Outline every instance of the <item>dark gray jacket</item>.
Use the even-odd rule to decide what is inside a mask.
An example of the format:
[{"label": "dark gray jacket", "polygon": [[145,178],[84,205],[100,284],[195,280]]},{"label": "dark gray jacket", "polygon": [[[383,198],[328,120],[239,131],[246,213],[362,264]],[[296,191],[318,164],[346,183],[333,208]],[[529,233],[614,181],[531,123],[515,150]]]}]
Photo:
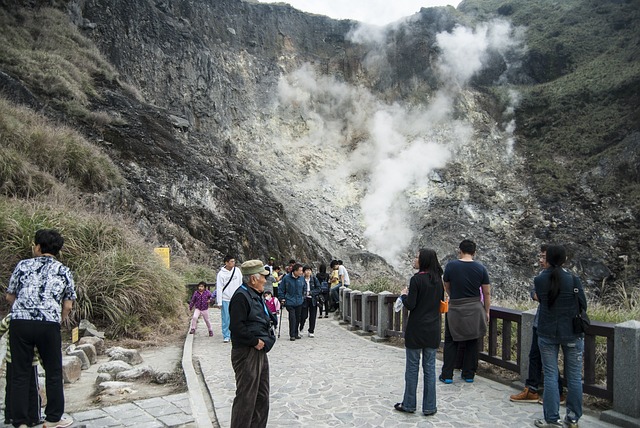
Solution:
[{"label": "dark gray jacket", "polygon": [[534,287],[540,302],[539,307],[539,316],[537,330],[539,336],[551,338],[563,341],[574,340],[583,335],[573,333],[573,319],[578,312],[578,307],[574,295],[574,288],[578,288],[578,298],[582,306],[586,311],[587,305],[586,299],[580,279],[563,269],[561,276],[560,292],[553,305],[549,308],[549,301],[548,297],[551,285],[551,278],[552,268],[547,268],[534,278]]},{"label": "dark gray jacket", "polygon": [[237,289],[232,298],[229,305],[231,339],[233,348],[248,347],[255,347],[258,343],[258,339],[262,339],[265,344],[264,351],[267,352],[272,348],[275,343],[275,335],[271,327],[272,323],[272,318],[260,294],[245,284]]}]

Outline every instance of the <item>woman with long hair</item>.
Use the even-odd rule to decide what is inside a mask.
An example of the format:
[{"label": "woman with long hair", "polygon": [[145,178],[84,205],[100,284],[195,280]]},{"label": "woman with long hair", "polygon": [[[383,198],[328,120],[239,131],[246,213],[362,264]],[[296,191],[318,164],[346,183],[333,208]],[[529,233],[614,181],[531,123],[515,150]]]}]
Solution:
[{"label": "woman with long hair", "polygon": [[420,360],[422,354],[423,379],[424,387],[423,392],[422,411],[425,416],[435,415],[437,411],[436,398],[436,380],[435,367],[436,353],[440,343],[441,329],[440,301],[444,299],[444,289],[442,281],[442,270],[435,251],[431,249],[420,249],[414,260],[414,268],[419,270],[410,280],[409,287],[402,290],[401,297],[403,304],[409,311],[405,334],[406,360],[404,397],[402,403],[396,403],[394,407],[397,411],[412,413],[416,410],[416,397]]},{"label": "woman with long hair", "polygon": [[534,282],[535,290],[540,302],[537,332],[544,376],[543,408],[544,418],[534,421],[537,427],[563,427],[559,412],[560,397],[557,385],[558,373],[558,355],[560,346],[563,352],[565,365],[565,376],[567,384],[566,414],[564,422],[569,428],[577,428],[579,419],[582,415],[582,386],[581,377],[584,346],[584,334],[575,332],[573,328],[573,319],[580,311],[580,307],[587,309],[586,297],[580,280],[562,267],[566,260],[566,249],[559,245],[549,245],[545,254],[548,267],[535,277]]}]

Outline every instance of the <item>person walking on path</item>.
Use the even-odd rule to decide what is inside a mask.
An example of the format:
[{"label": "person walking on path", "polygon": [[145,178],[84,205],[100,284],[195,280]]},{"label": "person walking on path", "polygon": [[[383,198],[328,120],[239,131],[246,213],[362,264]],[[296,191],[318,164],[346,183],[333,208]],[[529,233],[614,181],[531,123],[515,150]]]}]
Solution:
[{"label": "person walking on path", "polygon": [[208,310],[209,306],[209,302],[213,296],[209,290],[205,289],[206,284],[203,280],[198,284],[198,288],[193,293],[189,306],[189,309],[194,311],[191,323],[190,334],[195,334],[198,319],[202,316],[207,327],[210,337],[213,336],[213,331],[209,319],[209,314]]},{"label": "person walking on path", "polygon": [[436,372],[435,363],[437,350],[440,344],[441,330],[440,301],[444,299],[444,289],[442,281],[442,269],[438,261],[435,251],[431,249],[421,249],[416,256],[413,268],[420,270],[410,280],[409,287],[402,290],[401,299],[404,306],[409,310],[409,314],[405,332],[406,363],[405,376],[405,387],[403,401],[395,404],[394,408],[399,411],[413,413],[416,409],[416,394],[418,379],[420,359],[422,354],[423,380],[423,392],[422,411],[425,416],[435,415],[437,411],[436,396]]},{"label": "person walking on path", "polygon": [[300,320],[300,325],[299,329],[301,334],[304,329],[304,325],[308,317],[309,323],[308,336],[313,339],[314,336],[317,314],[318,295],[320,294],[320,283],[316,277],[312,275],[312,268],[309,266],[303,266],[304,288],[304,298]]},{"label": "person walking on path", "polygon": [[282,303],[288,311],[289,327],[289,336],[291,341],[302,338],[299,333],[299,328],[304,300],[304,291],[305,285],[303,277],[303,268],[301,264],[295,263],[292,267],[291,272],[284,276],[280,283],[279,290],[279,295]]},{"label": "person walking on path", "polygon": [[[518,403],[542,403],[543,401],[539,391],[542,381],[542,363],[538,341],[537,327],[539,316],[539,306],[534,317],[532,332],[532,340],[529,353],[529,362],[528,377],[525,382],[525,386],[522,392],[510,396],[510,401]],[[539,260],[539,264],[542,269],[548,268],[546,260],[546,255],[547,245],[543,244],[540,248]],[[565,404],[566,398],[563,393],[562,379],[558,375],[558,385],[560,397],[560,404]],[[532,300],[539,301],[534,288],[532,287],[530,292]]]},{"label": "person walking on path", "polygon": [[67,319],[72,309],[76,294],[70,269],[56,259],[64,244],[64,238],[54,229],[40,229],[35,234],[33,251],[34,257],[18,263],[9,281],[6,297],[11,307],[11,315],[9,344],[12,355],[11,393],[13,426],[17,427],[29,425],[29,402],[30,380],[33,370],[34,347],[37,347],[45,371],[47,404],[45,410],[45,428],[66,427],[73,423],[72,419],[64,416],[64,398],[62,368],[62,357],[61,322]]},{"label": "person walking on path", "polygon": [[267,425],[269,410],[269,364],[267,354],[275,344],[276,338],[272,327],[273,319],[262,298],[266,275],[271,273],[264,268],[263,262],[259,260],[249,260],[241,265],[242,277],[242,284],[234,294],[229,304],[231,337],[232,341],[231,360],[235,375],[236,385],[236,394],[233,401],[230,428],[261,428]]},{"label": "person walking on path", "polygon": [[235,266],[235,257],[228,255],[224,259],[224,265],[217,274],[216,285],[216,301],[217,305],[221,310],[222,329],[223,341],[226,343],[230,341],[229,316],[229,303],[233,295],[242,283],[241,273]]},{"label": "person walking on path", "polygon": [[319,318],[322,318],[323,312],[323,308],[325,313],[324,317],[328,318],[330,302],[329,301],[329,295],[330,289],[329,285],[330,275],[326,271],[326,264],[323,263],[319,265],[319,271],[316,275],[316,277],[320,283],[320,294],[318,298]]},{"label": "person walking on path", "polygon": [[[473,260],[476,250],[476,244],[470,240],[463,240],[459,246],[460,259],[451,261],[445,267],[443,278],[446,292],[450,296],[449,310],[445,318],[445,339],[442,371],[439,380],[447,385],[453,382],[453,372],[459,344],[464,343],[464,351],[462,367],[462,379],[467,382],[473,382],[478,364],[478,339],[485,335],[490,313],[490,284],[487,269],[480,263]],[[480,290],[482,290],[484,302],[480,300]]]},{"label": "person walking on path", "polygon": [[330,263],[330,267],[331,271],[330,276],[330,307],[332,311],[338,310],[339,306],[339,290],[342,285],[339,273],[339,268],[340,266],[338,260],[332,260]]},{"label": "person walking on path", "polygon": [[565,365],[565,375],[567,382],[566,414],[564,422],[569,428],[577,428],[579,419],[582,415],[582,369],[584,346],[584,333],[574,332],[573,319],[579,313],[581,308],[586,310],[587,302],[581,282],[578,278],[562,268],[566,260],[566,249],[559,245],[549,245],[546,254],[547,268],[534,278],[535,291],[540,301],[538,327],[537,331],[544,375],[543,408],[544,419],[535,420],[536,427],[548,427],[563,426],[559,413],[560,397],[556,383],[558,376],[558,358],[559,348],[562,347]]}]

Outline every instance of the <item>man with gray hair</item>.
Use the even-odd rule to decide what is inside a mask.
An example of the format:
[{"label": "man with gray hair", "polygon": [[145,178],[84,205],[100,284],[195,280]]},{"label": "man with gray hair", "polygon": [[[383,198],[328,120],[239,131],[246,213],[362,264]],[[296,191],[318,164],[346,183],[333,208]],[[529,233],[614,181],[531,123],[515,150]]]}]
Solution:
[{"label": "man with gray hair", "polygon": [[275,343],[275,335],[272,326],[277,321],[271,315],[262,298],[263,289],[266,281],[265,276],[271,273],[264,268],[264,263],[259,260],[249,260],[241,265],[242,279],[243,283],[234,294],[229,304],[231,339],[232,344],[231,359],[236,381],[236,395],[233,402],[230,427],[235,428],[258,427],[266,427],[269,413],[269,366],[267,353]]}]

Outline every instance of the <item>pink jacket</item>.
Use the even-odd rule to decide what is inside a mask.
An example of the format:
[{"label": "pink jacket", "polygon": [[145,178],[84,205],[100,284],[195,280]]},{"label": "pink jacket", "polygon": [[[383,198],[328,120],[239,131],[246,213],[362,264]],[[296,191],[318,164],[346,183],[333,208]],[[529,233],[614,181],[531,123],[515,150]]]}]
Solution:
[{"label": "pink jacket", "polygon": [[280,302],[274,297],[273,297],[269,300],[265,299],[265,303],[267,307],[271,313],[276,313],[280,311],[281,307]]}]

